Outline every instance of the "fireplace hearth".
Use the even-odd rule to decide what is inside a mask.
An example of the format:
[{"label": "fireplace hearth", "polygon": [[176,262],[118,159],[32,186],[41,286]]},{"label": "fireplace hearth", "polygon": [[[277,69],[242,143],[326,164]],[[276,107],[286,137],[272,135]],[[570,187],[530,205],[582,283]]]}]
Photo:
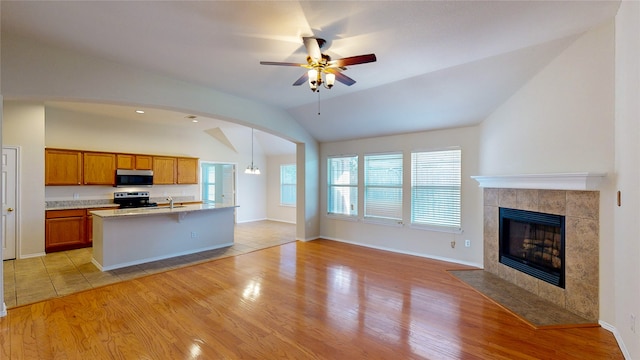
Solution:
[{"label": "fireplace hearth", "polygon": [[564,257],[565,235],[565,217],[560,215],[543,213],[509,208],[499,208],[499,262],[507,266],[561,288],[565,286],[565,261]]}]

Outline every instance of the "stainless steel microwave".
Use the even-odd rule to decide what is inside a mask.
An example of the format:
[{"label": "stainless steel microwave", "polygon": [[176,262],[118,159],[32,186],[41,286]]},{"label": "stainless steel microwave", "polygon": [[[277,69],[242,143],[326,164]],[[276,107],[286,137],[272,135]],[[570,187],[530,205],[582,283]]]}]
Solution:
[{"label": "stainless steel microwave", "polygon": [[151,187],[153,184],[153,170],[136,170],[116,169],[115,187]]}]

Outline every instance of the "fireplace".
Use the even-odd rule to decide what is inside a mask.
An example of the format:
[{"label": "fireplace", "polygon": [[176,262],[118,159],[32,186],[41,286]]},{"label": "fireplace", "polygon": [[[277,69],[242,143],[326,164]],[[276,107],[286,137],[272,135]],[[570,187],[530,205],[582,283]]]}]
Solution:
[{"label": "fireplace", "polygon": [[565,283],[565,217],[560,215],[500,207],[499,212],[499,262],[507,266],[564,289]]},{"label": "fireplace", "polygon": [[[483,196],[484,214],[484,247],[483,266],[486,271],[527,290],[540,297],[576,314],[595,321],[599,319],[599,265],[600,221],[600,191],[537,189],[503,187],[497,188],[485,187]],[[500,208],[516,209],[539,213],[560,215],[564,217],[564,247],[561,262],[564,268],[561,272],[563,287],[554,285],[499,262],[500,257]]]}]

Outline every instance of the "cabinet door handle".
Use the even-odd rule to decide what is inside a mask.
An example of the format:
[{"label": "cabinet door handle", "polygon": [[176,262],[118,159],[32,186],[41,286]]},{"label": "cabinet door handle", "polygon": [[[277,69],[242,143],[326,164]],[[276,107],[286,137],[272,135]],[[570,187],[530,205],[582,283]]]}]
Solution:
[{"label": "cabinet door handle", "polygon": [[12,212],[15,210],[12,208],[8,208],[7,210],[8,212]]}]

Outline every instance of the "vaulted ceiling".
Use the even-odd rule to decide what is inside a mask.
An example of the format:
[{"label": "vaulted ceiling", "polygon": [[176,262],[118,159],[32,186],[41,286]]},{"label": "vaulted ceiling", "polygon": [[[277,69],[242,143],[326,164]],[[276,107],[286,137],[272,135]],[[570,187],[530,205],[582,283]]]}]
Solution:
[{"label": "vaulted ceiling", "polygon": [[[191,82],[285,109],[320,142],[474,125],[485,118],[582,33],[614,18],[620,1],[5,1],[1,2],[2,30],[54,45]],[[330,90],[312,93],[305,84],[295,87],[291,85],[305,70],[297,67],[262,66],[259,61],[305,62],[306,53],[302,36],[315,36],[328,40],[323,51],[335,58],[371,53],[377,54],[377,62],[349,67],[344,73],[358,82],[349,87],[339,83]]]}]

